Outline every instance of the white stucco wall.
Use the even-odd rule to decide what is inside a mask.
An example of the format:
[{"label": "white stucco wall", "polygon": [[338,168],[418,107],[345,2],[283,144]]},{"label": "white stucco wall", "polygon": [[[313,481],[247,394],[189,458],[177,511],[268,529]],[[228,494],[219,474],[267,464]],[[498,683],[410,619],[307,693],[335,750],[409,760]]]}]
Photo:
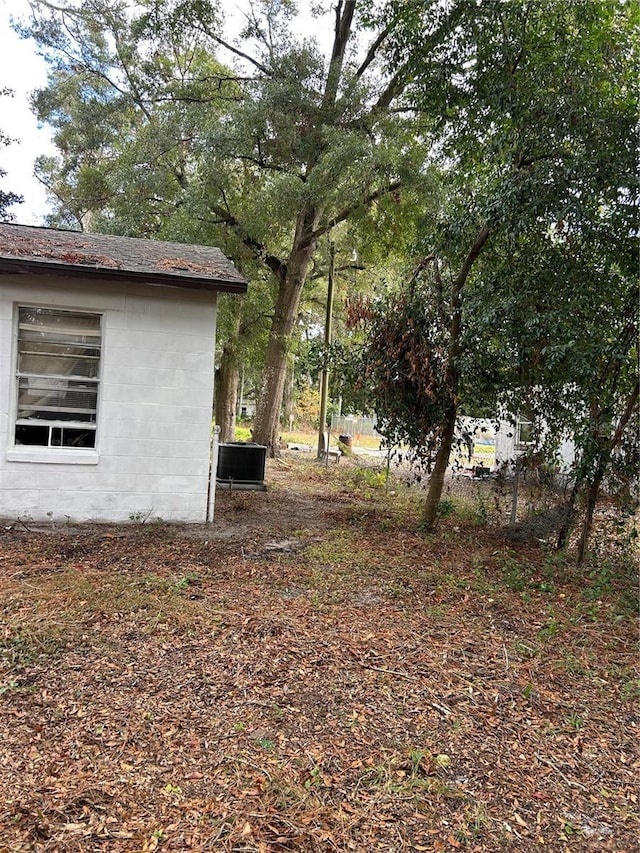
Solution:
[{"label": "white stucco wall", "polygon": [[[500,420],[499,428],[495,435],[495,461],[497,466],[512,463],[524,451],[516,446],[516,425],[510,421]],[[555,460],[559,473],[565,474],[569,472],[575,460],[575,444],[569,436],[562,436],[558,444],[555,455]]]},{"label": "white stucco wall", "polygon": [[[206,521],[211,423],[212,419],[216,308],[216,294],[168,288],[83,281],[43,276],[35,277],[3,275],[0,279],[0,517],[13,518],[125,521],[143,517],[190,521]],[[14,446],[16,313],[19,304],[82,310],[102,313],[102,354],[98,405],[96,450]]]}]

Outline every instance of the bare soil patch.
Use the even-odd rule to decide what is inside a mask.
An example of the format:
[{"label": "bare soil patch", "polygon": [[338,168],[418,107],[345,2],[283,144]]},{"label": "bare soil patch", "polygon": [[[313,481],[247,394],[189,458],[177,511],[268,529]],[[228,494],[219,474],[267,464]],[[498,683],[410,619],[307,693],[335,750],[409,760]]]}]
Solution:
[{"label": "bare soil patch", "polygon": [[328,469],[291,454],[268,465],[268,492],[218,492],[215,525],[132,524],[37,528],[7,520],[0,529],[0,851],[251,851],[258,853],[289,851],[617,851],[637,850],[639,748],[636,593],[628,561],[592,564],[578,571],[536,542],[510,542],[488,516],[486,504],[458,500],[433,536],[420,535],[413,495],[386,493],[378,477],[346,459]]}]

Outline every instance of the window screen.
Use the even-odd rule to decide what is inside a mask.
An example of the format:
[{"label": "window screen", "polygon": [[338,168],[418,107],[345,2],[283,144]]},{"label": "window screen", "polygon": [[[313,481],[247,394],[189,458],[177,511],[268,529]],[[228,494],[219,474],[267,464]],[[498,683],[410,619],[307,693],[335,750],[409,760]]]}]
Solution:
[{"label": "window screen", "polygon": [[95,448],[97,403],[101,347],[101,315],[53,309],[19,307],[18,338],[16,444],[28,445]]}]

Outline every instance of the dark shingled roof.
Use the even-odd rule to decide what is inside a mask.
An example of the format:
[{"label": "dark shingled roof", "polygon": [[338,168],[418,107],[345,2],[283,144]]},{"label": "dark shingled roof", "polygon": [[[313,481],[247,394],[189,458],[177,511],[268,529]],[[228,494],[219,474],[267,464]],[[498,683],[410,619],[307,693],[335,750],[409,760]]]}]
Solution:
[{"label": "dark shingled roof", "polygon": [[242,293],[247,291],[247,283],[227,257],[215,247],[44,228],[4,223],[0,223],[0,273],[58,274],[145,283],[160,286],[188,289]]}]

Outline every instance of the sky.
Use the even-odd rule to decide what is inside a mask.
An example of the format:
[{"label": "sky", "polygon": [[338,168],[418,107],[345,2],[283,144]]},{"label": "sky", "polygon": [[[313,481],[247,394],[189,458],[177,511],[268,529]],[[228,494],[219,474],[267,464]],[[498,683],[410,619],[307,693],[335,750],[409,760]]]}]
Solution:
[{"label": "sky", "polygon": [[1,181],[2,190],[16,192],[24,196],[24,203],[13,207],[11,212],[15,214],[17,223],[41,225],[48,209],[46,195],[42,186],[33,176],[33,165],[37,156],[53,152],[49,131],[39,127],[28,105],[28,97],[30,92],[46,83],[46,67],[43,59],[38,56],[33,42],[21,39],[11,28],[9,21],[11,16],[21,18],[29,12],[27,0],[0,0],[0,88],[10,88],[14,90],[14,97],[0,97],[0,130],[8,136],[20,140],[0,149],[0,164],[7,174]]}]

